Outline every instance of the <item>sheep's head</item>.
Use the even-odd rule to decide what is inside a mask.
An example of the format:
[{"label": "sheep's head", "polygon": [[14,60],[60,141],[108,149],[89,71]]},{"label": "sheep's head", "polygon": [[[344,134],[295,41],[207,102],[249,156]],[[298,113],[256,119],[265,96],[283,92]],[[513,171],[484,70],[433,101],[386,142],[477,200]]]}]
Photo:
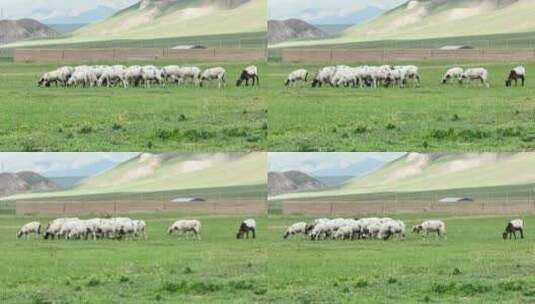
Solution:
[{"label": "sheep's head", "polygon": [[16,235],[19,240],[22,236],[23,235],[22,230],[19,230]]},{"label": "sheep's head", "polygon": [[505,85],[506,83],[506,87],[510,87],[512,84],[512,82],[509,78],[507,81],[506,79]]},{"label": "sheep's head", "polygon": [[239,239],[241,239],[243,236],[243,234],[241,230],[236,234],[236,238]]},{"label": "sheep's head", "polygon": [[505,241],[507,239],[507,235],[508,233],[504,231],[502,234],[502,237]]},{"label": "sheep's head", "polygon": [[417,233],[419,233],[423,229],[422,225],[414,225],[412,228],[412,232]]}]

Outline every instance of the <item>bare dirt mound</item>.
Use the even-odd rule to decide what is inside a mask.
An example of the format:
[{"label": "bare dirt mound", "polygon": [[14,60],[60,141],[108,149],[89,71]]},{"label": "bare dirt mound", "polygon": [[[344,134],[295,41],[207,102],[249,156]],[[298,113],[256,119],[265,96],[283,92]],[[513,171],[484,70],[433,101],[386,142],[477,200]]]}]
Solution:
[{"label": "bare dirt mound", "polygon": [[269,196],[274,196],[289,193],[299,192],[319,190],[327,186],[321,182],[313,177],[301,172],[297,171],[288,171],[286,172],[268,172],[268,192]]}]

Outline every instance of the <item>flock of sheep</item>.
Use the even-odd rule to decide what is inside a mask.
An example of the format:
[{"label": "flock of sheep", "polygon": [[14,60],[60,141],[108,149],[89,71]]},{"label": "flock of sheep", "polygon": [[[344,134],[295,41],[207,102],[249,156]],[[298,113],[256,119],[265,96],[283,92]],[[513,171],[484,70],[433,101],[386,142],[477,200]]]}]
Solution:
[{"label": "flock of sheep", "polygon": [[[414,82],[416,86],[420,86],[420,76],[418,72],[418,67],[414,65],[396,66],[387,65],[377,66],[364,66],[352,67],[345,65],[339,65],[337,66],[329,66],[321,68],[316,74],[312,82],[312,87],[320,87],[324,84],[334,87],[370,87],[374,88],[381,87],[404,87],[411,82]],[[489,88],[488,73],[487,69],[479,67],[475,68],[464,69],[460,67],[455,67],[446,71],[442,79],[442,83],[445,84],[456,78],[461,85],[468,82],[479,82]],[[517,66],[511,70],[506,81],[506,87],[511,86],[514,80],[516,86],[520,79],[523,87],[525,83],[526,69],[522,66]],[[287,86],[294,86],[299,82],[308,82],[309,72],[305,69],[299,69],[290,73],[287,78],[285,84]]]},{"label": "flock of sheep", "polygon": [[[164,85],[168,83],[173,83],[182,84],[189,80],[194,84],[202,87],[206,82],[217,81],[219,88],[225,85],[225,78],[226,70],[221,67],[217,67],[209,68],[203,71],[199,68],[194,66],[184,66],[170,65],[160,68],[153,65],[148,65],[142,66],[136,65],[127,67],[123,65],[116,65],[110,66],[104,65],[92,66],[83,65],[75,67],[65,66],[61,67],[55,70],[44,73],[40,78],[38,82],[38,86],[50,87],[51,85],[67,87],[106,87],[121,86],[125,88],[156,85]],[[258,70],[256,66],[249,66],[242,70],[236,83],[237,87],[245,84],[247,87],[252,80],[252,85],[259,84]]]},{"label": "flock of sheep", "polygon": [[[118,218],[98,218],[83,220],[76,218],[58,218],[49,223],[43,232],[40,223],[35,221],[23,225],[17,233],[17,238],[27,238],[31,235],[39,236],[44,233],[43,239],[89,240],[106,239],[122,239],[147,238],[146,231],[146,223],[142,220],[134,220],[124,217]],[[371,239],[388,240],[396,235],[400,239],[405,239],[405,225],[403,221],[390,218],[369,217],[371,218],[350,219],[340,218],[332,219],[322,218],[316,219],[311,222],[300,222],[290,225],[283,234],[284,239],[292,238],[299,235],[311,240],[350,240]],[[200,220],[177,220],[166,230],[169,235],[177,234],[186,238],[190,236],[196,239],[201,240],[201,224]],[[412,232],[427,235],[434,232],[440,237],[446,237],[446,224],[440,220],[427,220],[412,227]],[[524,239],[524,222],[520,219],[515,219],[508,222],[502,235],[503,239],[517,238],[516,232],[520,232],[520,237]],[[255,219],[246,219],[239,224],[238,231],[236,235],[237,239],[248,238],[252,233],[252,239],[256,238],[257,225]]]}]

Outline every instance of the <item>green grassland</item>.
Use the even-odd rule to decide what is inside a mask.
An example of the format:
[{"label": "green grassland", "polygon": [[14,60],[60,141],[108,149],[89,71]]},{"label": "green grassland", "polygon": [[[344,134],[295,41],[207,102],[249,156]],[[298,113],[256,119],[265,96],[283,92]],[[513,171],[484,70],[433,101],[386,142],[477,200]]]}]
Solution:
[{"label": "green grassland", "polygon": [[[506,88],[504,83],[510,69],[520,63],[459,63],[436,61],[410,62],[419,66],[422,79],[421,87],[365,89],[323,87],[319,89],[311,89],[309,85],[296,88],[283,88],[283,82],[288,73],[295,69],[304,67],[314,74],[320,66],[312,65],[297,65],[269,64],[268,76],[269,124],[268,148],[272,151],[468,151],[517,151],[534,149],[535,89],[528,76],[526,88]],[[457,84],[442,85],[440,81],[446,69],[458,64],[464,67],[483,66],[489,70],[491,89],[478,86],[461,87]],[[535,68],[534,63],[524,63],[528,71]]]},{"label": "green grassland", "polygon": [[[37,88],[37,80],[43,72],[57,67],[53,65],[15,64],[0,61],[0,150],[5,151],[202,151],[245,151],[265,149],[267,125],[267,103],[264,95],[254,88],[236,88],[233,84],[244,64],[213,63],[227,68],[227,88],[220,90],[215,86],[200,88],[191,85],[146,88],[86,88]],[[173,62],[156,62],[162,66]],[[261,69],[264,64],[258,64]]]},{"label": "green grassland", "polygon": [[[148,239],[129,241],[66,241],[16,240],[15,233],[20,225],[34,219],[29,217],[0,216],[0,246],[4,249],[0,259],[0,302],[5,303],[171,303],[183,302],[204,303],[412,303],[420,302],[439,303],[527,303],[535,300],[535,268],[531,261],[535,250],[532,244],[532,231],[528,228],[525,240],[503,241],[500,234],[509,217],[499,216],[453,216],[421,215],[401,216],[408,227],[426,218],[442,218],[448,226],[447,239],[425,238],[409,233],[406,240],[374,241],[327,241],[313,242],[300,239],[282,240],[282,234],[288,224],[307,219],[283,216],[257,217],[258,231],[256,240],[244,241],[235,239],[235,231],[242,217],[198,216],[203,224],[202,241],[182,240],[167,236],[165,232],[167,226],[183,214],[139,214],[133,217],[145,219],[148,229]],[[526,223],[535,220],[533,216],[524,217]],[[44,223],[51,218],[37,218]]]}]

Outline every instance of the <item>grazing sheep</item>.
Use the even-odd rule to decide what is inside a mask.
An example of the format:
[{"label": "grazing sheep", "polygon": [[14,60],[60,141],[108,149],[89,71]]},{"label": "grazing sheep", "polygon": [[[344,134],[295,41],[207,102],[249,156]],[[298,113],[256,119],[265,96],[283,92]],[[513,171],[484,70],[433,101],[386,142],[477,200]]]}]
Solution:
[{"label": "grazing sheep", "polygon": [[145,221],[141,220],[134,220],[133,223],[134,223],[135,231],[134,233],[136,237],[140,237],[141,236],[145,239],[147,238],[145,228],[146,230],[146,225]]},{"label": "grazing sheep", "polygon": [[299,222],[294,224],[293,224],[287,228],[286,232],[284,233],[283,238],[286,239],[289,237],[292,237],[296,235],[297,234],[304,234],[306,229],[307,223],[305,222]]},{"label": "grazing sheep", "polygon": [[408,65],[404,66],[394,66],[393,70],[399,70],[403,76],[403,84],[406,85],[408,80],[412,80],[416,82],[416,84],[417,88],[420,84],[420,77],[418,71],[419,70],[417,66],[413,65]]},{"label": "grazing sheep", "polygon": [[30,234],[35,234],[36,239],[41,233],[41,224],[38,222],[34,221],[26,224],[22,226],[16,235],[18,239],[22,238],[23,236],[27,239]]},{"label": "grazing sheep", "polygon": [[391,70],[387,71],[386,78],[386,82],[387,86],[391,84],[394,88],[394,86],[399,86],[400,88],[404,87],[404,85],[406,81],[406,75],[404,70],[402,69],[393,69],[395,70]]},{"label": "grazing sheep", "polygon": [[256,221],[253,219],[246,219],[241,223],[239,227],[239,231],[237,232],[236,237],[238,239],[242,239],[245,235],[248,240],[249,238],[249,232],[252,232],[252,238],[255,239],[256,237]]},{"label": "grazing sheep", "polygon": [[57,237],[58,239],[60,236],[60,232],[64,224],[73,221],[79,221],[79,219],[77,218],[59,218],[52,221],[52,222],[48,224],[45,230],[44,239],[53,239]]},{"label": "grazing sheep", "polygon": [[414,233],[418,233],[425,232],[426,237],[429,233],[437,233],[438,237],[445,236],[446,232],[446,227],[445,223],[439,220],[427,220],[420,224],[412,226],[412,230]]},{"label": "grazing sheep", "polygon": [[201,234],[200,236],[201,228],[201,222],[197,220],[178,220],[168,228],[168,234],[170,235],[176,232],[180,235],[186,235],[186,238],[189,232],[193,233],[196,238],[201,239]]},{"label": "grazing sheep", "polygon": [[236,86],[241,86],[241,85],[245,80],[245,86],[249,86],[249,80],[252,80],[252,86],[255,86],[255,81],[257,86],[259,86],[260,85],[259,80],[258,71],[257,67],[253,65],[254,66],[249,66],[244,69],[241,73],[239,78],[236,83]]},{"label": "grazing sheep", "polygon": [[141,68],[141,72],[143,81],[146,87],[149,88],[152,83],[158,84],[162,84],[161,72],[159,69],[152,65],[146,65]]},{"label": "grazing sheep", "polygon": [[209,81],[216,80],[218,81],[218,87],[221,88],[225,83],[225,74],[226,72],[224,68],[220,67],[214,67],[216,68],[211,68],[204,71],[202,73],[200,77],[200,81],[199,85],[202,87],[205,81]]},{"label": "grazing sheep", "polygon": [[337,68],[334,66],[329,66],[323,68],[319,70],[314,79],[312,83],[312,88],[318,87],[322,87],[323,84],[326,83],[330,84],[332,86],[331,80],[335,73]]},{"label": "grazing sheep", "polygon": [[331,86],[340,87],[340,86],[347,87],[351,86],[354,87],[356,86],[356,80],[355,75],[352,68],[339,68],[332,77],[331,80]]},{"label": "grazing sheep", "polygon": [[523,230],[524,232],[524,223],[522,219],[517,219],[509,221],[502,235],[502,239],[506,240],[508,235],[510,240],[511,239],[513,235],[515,239],[517,239],[516,232],[517,230],[518,232],[519,230],[521,239],[525,238],[524,237]]},{"label": "grazing sheep", "polygon": [[307,70],[303,69],[299,69],[294,71],[289,74],[285,83],[285,86],[295,86],[296,82],[301,81],[305,82],[306,84],[308,81],[308,76],[309,74]]},{"label": "grazing sheep", "polygon": [[478,80],[488,88],[490,87],[489,83],[488,82],[488,72],[486,69],[482,68],[472,68],[464,71],[459,78],[459,83],[463,85],[463,82],[467,80],[471,82]]},{"label": "grazing sheep", "polygon": [[382,240],[388,240],[391,236],[396,235],[398,235],[400,239],[404,239],[405,237],[405,225],[402,221],[398,220],[396,220],[388,219],[381,222],[380,225],[379,231],[376,237]]},{"label": "grazing sheep", "polygon": [[345,240],[352,239],[353,237],[353,226],[349,225],[347,225],[339,228],[334,235],[334,239],[341,240]]},{"label": "grazing sheep", "polygon": [[96,73],[90,68],[89,67],[85,68],[77,67],[71,76],[67,83],[67,86],[74,87],[92,87],[96,85],[97,85],[98,79]]},{"label": "grazing sheep", "polygon": [[459,79],[464,72],[464,69],[460,67],[456,67],[448,69],[442,78],[442,84],[446,84],[449,80],[454,79]]},{"label": "grazing sheep", "polygon": [[98,86],[100,87],[105,86],[109,88],[110,87],[118,84],[122,82],[124,87],[124,83],[123,81],[125,73],[125,68],[122,66],[112,66],[114,67],[109,67],[105,69],[101,75],[98,80]]},{"label": "grazing sheep", "polygon": [[138,65],[134,65],[136,66],[131,66],[127,68],[124,72],[123,80],[124,86],[125,88],[129,86],[131,86],[138,87],[143,81],[143,76],[142,67]]},{"label": "grazing sheep", "polygon": [[508,78],[506,81],[506,87],[512,87],[512,83],[513,79],[515,83],[515,87],[516,87],[518,83],[518,79],[522,80],[521,81],[522,86],[526,85],[525,84],[526,71],[524,67],[522,66],[518,66],[511,70]]}]

